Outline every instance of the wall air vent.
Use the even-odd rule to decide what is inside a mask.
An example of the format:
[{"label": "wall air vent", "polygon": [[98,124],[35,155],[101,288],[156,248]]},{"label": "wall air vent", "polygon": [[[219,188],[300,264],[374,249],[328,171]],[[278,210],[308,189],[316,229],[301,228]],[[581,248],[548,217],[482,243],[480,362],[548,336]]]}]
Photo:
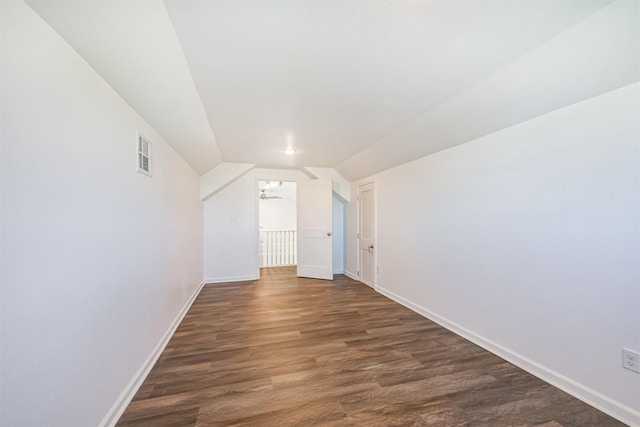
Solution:
[{"label": "wall air vent", "polygon": [[152,174],[152,145],[150,141],[138,132],[137,151],[137,171],[149,176],[153,175]]}]

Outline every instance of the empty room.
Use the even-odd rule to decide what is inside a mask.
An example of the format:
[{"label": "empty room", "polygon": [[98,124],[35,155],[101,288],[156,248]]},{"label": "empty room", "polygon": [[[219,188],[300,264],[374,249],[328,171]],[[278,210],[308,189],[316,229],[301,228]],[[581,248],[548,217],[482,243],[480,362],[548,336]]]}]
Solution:
[{"label": "empty room", "polygon": [[636,0],[299,0],[1,0],[0,65],[0,423],[3,427],[182,426],[640,426],[640,1]]}]

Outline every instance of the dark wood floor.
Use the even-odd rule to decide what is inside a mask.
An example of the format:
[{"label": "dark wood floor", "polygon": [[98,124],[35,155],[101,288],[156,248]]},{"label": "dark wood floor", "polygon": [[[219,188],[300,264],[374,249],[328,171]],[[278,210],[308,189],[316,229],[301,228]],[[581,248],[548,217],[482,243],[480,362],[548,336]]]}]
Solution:
[{"label": "dark wood floor", "polygon": [[599,427],[624,425],[368,288],[344,276],[337,276],[334,282],[296,278],[293,268],[263,269],[261,281],[210,285],[205,286],[148,377],[120,420],[118,426],[221,426],[225,425],[288,426],[320,425],[327,426],[524,426],[555,427],[562,426]]}]

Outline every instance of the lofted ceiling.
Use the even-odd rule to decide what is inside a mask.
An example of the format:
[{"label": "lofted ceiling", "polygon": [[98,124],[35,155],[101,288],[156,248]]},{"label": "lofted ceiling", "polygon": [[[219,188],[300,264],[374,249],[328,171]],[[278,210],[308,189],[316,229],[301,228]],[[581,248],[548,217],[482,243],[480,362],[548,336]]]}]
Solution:
[{"label": "lofted ceiling", "polygon": [[[28,4],[51,26],[202,175],[221,162],[256,163],[259,167],[300,168],[306,166],[335,168],[349,180],[355,180],[430,153],[463,143],[485,134],[638,80],[638,3],[632,0],[536,1],[489,0],[415,1],[305,1],[217,0],[63,1],[27,0]],[[290,144],[298,153],[287,157],[282,150]],[[602,66],[594,71],[592,65],[601,62]]]}]

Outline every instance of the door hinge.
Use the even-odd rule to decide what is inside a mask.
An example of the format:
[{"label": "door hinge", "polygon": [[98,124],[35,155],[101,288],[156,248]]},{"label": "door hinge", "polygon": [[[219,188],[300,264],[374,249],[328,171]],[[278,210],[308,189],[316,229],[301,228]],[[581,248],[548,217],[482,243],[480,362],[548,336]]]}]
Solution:
[{"label": "door hinge", "polygon": [[357,201],[360,201],[360,195],[357,196]]},{"label": "door hinge", "polygon": [[357,233],[357,237],[359,240],[360,236],[360,233]]}]

